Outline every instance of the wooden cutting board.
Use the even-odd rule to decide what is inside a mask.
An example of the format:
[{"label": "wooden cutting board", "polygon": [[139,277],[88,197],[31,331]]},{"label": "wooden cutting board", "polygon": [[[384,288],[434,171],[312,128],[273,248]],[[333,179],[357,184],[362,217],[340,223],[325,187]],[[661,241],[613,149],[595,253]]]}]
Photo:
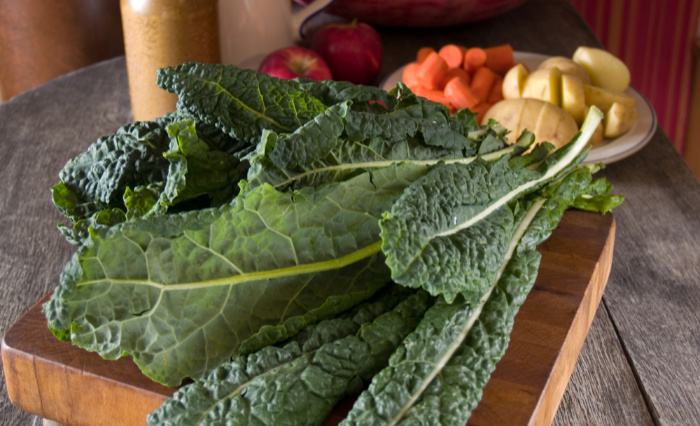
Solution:
[{"label": "wooden cutting board", "polygon": [[[469,420],[469,425],[549,425],[554,417],[603,293],[609,274],[612,261],[615,227],[613,216],[569,210],[550,238],[537,249],[543,254],[537,282],[516,317],[509,347],[484,390],[483,398]],[[16,406],[33,414],[68,425],[145,425],[145,416],[156,408],[176,390],[155,383],[142,375],[130,357],[108,362],[99,356],[55,339],[48,329],[46,320],[41,311],[42,299],[8,330],[2,342],[2,358],[9,397]],[[353,401],[343,401],[327,419],[326,424],[337,424]]]}]

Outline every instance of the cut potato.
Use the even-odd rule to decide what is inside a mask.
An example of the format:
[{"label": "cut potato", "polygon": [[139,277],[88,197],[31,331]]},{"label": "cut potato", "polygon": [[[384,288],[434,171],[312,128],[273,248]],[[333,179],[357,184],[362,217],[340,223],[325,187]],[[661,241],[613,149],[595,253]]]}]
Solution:
[{"label": "cut potato", "polygon": [[512,67],[504,77],[502,88],[504,100],[491,107],[482,120],[493,118],[511,131],[506,138],[512,144],[525,129],[534,132],[537,142],[548,141],[554,144],[557,148],[566,143],[577,133],[585,118],[589,106],[595,106],[605,113],[604,121],[597,127],[590,141],[590,145],[597,145],[607,138],[615,138],[627,132],[638,119],[635,107],[635,98],[623,92],[629,85],[629,71],[624,64],[606,51],[583,47],[578,49],[572,59],[558,56],[547,59],[531,74],[523,64]]},{"label": "cut potato", "polygon": [[546,103],[542,108],[535,130],[536,141],[548,141],[555,145],[557,149],[569,142],[577,133],[579,129],[577,125],[571,116],[560,108],[550,103]]},{"label": "cut potato", "polygon": [[536,141],[541,141],[541,139],[537,138],[536,131],[537,124],[542,108],[549,102],[528,98],[523,98],[525,101],[523,107],[521,116],[517,126],[513,129],[518,137],[523,131],[528,130],[535,134]]},{"label": "cut potato", "polygon": [[581,80],[583,84],[590,84],[591,82],[589,74],[585,68],[572,60],[572,59],[560,56],[556,56],[547,59],[538,66],[538,69],[550,69],[555,67],[559,69],[562,74],[576,76]]},{"label": "cut potato", "polygon": [[523,113],[523,109],[525,105],[524,99],[520,98],[516,99],[499,101],[488,109],[484,115],[481,122],[486,123],[489,118],[494,118],[504,127],[509,130],[509,132],[506,137],[509,144],[515,143],[519,135],[518,128]]},{"label": "cut potato", "polygon": [[514,143],[522,132],[527,129],[535,133],[535,142],[550,142],[558,148],[569,142],[578,132],[578,127],[572,117],[560,108],[548,102],[531,98],[514,99],[502,100],[494,105],[485,113],[484,120],[492,118],[511,131],[507,136],[508,143]]},{"label": "cut potato", "polygon": [[638,119],[638,113],[633,109],[619,103],[615,102],[605,113],[603,122],[604,128],[603,136],[606,138],[615,138],[627,133]]},{"label": "cut potato", "polygon": [[521,97],[529,71],[523,64],[517,64],[506,73],[503,79],[502,87],[503,99],[515,99]]},{"label": "cut potato", "polygon": [[522,98],[533,98],[549,102],[557,106],[561,106],[561,79],[562,73],[558,68],[554,67],[546,70],[537,70],[529,74],[525,81],[525,86],[522,92]]},{"label": "cut potato", "polygon": [[604,141],[604,133],[602,120],[596,128],[589,141],[589,145],[593,146],[594,147],[600,144]]},{"label": "cut potato", "polygon": [[589,85],[584,85],[585,100],[587,105],[594,105],[601,109],[601,111],[608,111],[615,102],[623,105],[628,108],[633,109],[636,102],[633,97],[624,93],[607,90],[603,88]]},{"label": "cut potato", "polygon": [[562,99],[562,109],[571,115],[574,120],[579,126],[583,123],[585,116],[587,107],[583,83],[577,76],[567,74],[563,74],[561,83],[562,83],[561,93]]},{"label": "cut potato", "polygon": [[621,60],[610,53],[602,49],[581,46],[577,49],[571,59],[586,69],[593,85],[612,91],[619,92],[624,92],[628,87],[630,83],[630,72],[627,66]]}]

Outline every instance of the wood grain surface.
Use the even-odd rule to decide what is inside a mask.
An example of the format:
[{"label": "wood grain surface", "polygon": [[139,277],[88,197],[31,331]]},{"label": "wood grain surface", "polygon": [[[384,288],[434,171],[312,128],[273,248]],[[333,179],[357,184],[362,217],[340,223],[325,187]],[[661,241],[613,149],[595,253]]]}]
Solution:
[{"label": "wood grain surface", "polygon": [[627,362],[625,351],[616,333],[608,312],[603,303],[598,310],[585,342],[563,398],[553,424],[557,426],[582,425],[622,425],[649,426],[655,424],[642,394],[629,390],[639,388],[633,372]]},{"label": "wood grain surface", "polygon": [[[509,347],[485,389],[483,399],[469,420],[469,425],[546,425],[552,422],[603,293],[609,274],[613,255],[615,224],[612,214],[604,216],[578,211],[568,211],[552,236],[537,249],[543,254],[537,281],[516,317]],[[103,360],[98,354],[85,351],[65,342],[58,341],[49,331],[41,309],[44,298],[7,331],[2,343],[2,360],[9,397],[15,405],[26,411],[63,424],[84,425],[108,424],[130,425],[143,423],[147,414],[156,409],[174,390],[153,382],[141,374],[129,357],[114,361]],[[337,424],[351,404],[346,400],[325,424]]]}]

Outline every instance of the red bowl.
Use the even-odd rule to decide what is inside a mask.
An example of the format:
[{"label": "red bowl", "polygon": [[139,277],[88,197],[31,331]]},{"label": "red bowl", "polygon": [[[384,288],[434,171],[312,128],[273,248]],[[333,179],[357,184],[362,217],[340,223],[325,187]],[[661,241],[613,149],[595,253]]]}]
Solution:
[{"label": "red bowl", "polygon": [[[464,24],[478,21],[493,17],[510,10],[525,2],[527,0],[336,0],[326,11],[331,14],[375,25],[403,27],[439,27]],[[302,4],[304,0],[296,0]]]}]

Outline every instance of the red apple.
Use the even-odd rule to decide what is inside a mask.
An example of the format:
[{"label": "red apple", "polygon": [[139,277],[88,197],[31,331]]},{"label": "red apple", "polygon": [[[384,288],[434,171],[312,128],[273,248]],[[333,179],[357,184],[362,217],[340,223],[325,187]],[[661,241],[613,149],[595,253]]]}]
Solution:
[{"label": "red apple", "polygon": [[319,81],[332,79],[332,74],[330,69],[322,57],[315,52],[309,49],[301,47],[290,46],[276,50],[268,55],[259,66],[258,71],[273,76],[283,79],[293,79],[299,77],[304,77]]},{"label": "red apple", "polygon": [[356,84],[372,84],[380,71],[382,58],[382,45],[380,37],[376,30],[368,24],[353,21],[349,23],[334,23],[323,26],[314,34],[311,45],[312,49],[321,55],[329,65],[335,79],[349,81]]}]

